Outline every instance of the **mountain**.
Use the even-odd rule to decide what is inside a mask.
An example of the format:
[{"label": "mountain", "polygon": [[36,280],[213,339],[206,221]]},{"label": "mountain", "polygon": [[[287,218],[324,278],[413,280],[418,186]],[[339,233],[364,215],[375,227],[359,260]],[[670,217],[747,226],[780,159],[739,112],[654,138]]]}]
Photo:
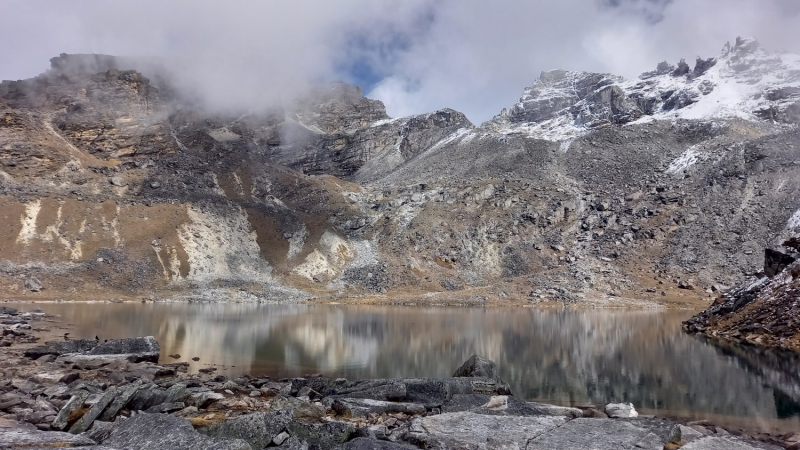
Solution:
[{"label": "mountain", "polygon": [[170,77],[136,61],[104,55],[62,55],[51,60],[51,70],[30,80],[0,82],[0,290],[9,298],[187,298],[295,301],[309,298],[432,304],[573,303],[648,305],[655,303],[706,305],[718,292],[759,267],[762,247],[778,244],[800,226],[800,135],[800,56],[765,51],[753,39],[739,39],[716,58],[698,60],[693,70],[684,61],[674,67],[664,63],[635,81],[604,74],[558,71],[544,72],[515,105],[478,127],[454,109],[391,119],[381,102],[363,97],[360,88],[340,83],[321,86],[294,100],[258,111],[214,112],[181,94]]}]

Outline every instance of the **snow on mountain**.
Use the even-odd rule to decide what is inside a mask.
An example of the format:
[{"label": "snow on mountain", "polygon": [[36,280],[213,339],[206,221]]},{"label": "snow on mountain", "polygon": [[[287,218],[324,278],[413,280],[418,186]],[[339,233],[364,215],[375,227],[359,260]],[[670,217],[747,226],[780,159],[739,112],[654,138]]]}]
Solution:
[{"label": "snow on mountain", "polygon": [[522,134],[565,143],[593,129],[616,124],[640,123],[653,120],[699,119],[704,120],[735,118],[792,123],[800,123],[800,55],[782,52],[773,54],[765,50],[752,38],[737,38],[734,47],[727,43],[717,58],[697,59],[694,70],[682,59],[676,67],[662,61],[655,71],[644,73],[636,80],[626,80],[614,75],[556,70],[542,73],[539,79],[525,90],[519,102],[483,125],[483,127],[504,134]]}]

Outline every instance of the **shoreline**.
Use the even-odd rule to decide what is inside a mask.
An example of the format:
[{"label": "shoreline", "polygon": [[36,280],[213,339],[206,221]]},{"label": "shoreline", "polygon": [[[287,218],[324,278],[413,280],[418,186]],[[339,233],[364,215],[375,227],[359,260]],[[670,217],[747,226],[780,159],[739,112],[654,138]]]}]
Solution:
[{"label": "shoreline", "polygon": [[[309,386],[315,393],[321,384],[341,383],[340,379],[328,379],[314,375],[307,378],[275,379],[245,375],[232,380],[224,376],[214,374],[215,370],[208,370],[198,374],[189,374],[184,371],[189,367],[186,363],[159,363],[146,361],[135,363],[125,362],[115,357],[105,357],[98,360],[77,355],[45,355],[35,358],[20,356],[21,352],[37,347],[42,341],[63,335],[65,318],[37,314],[28,316],[27,324],[31,325],[30,331],[14,338],[22,341],[0,349],[3,355],[4,393],[0,400],[0,411],[8,400],[2,401],[12,390],[5,390],[9,387],[24,386],[25,382],[40,383],[44,389],[63,389],[61,396],[62,408],[65,400],[63,392],[95,383],[106,384],[110,390],[116,385],[120,388],[139,382],[165,391],[179,383],[205,390],[213,401],[207,404],[200,402],[200,407],[188,404],[197,401],[175,402],[166,410],[183,405],[180,409],[162,412],[188,419],[196,429],[223,423],[237,417],[259,413],[272,413],[281,410],[273,410],[272,403],[277,399],[301,410],[313,409],[318,424],[337,423],[353,423],[353,432],[372,426],[386,426],[381,423],[394,419],[410,428],[415,420],[423,420],[427,417],[440,417],[446,414],[477,414],[480,420],[485,416],[523,417],[539,417],[542,411],[535,412],[529,408],[545,408],[551,413],[567,414],[547,417],[591,418],[587,426],[602,423],[593,421],[633,420],[639,426],[649,420],[680,425],[696,430],[699,426],[709,432],[708,437],[739,436],[757,439],[761,442],[785,444],[785,436],[762,433],[749,436],[737,430],[726,430],[706,420],[687,421],[676,418],[669,420],[650,417],[606,419],[603,405],[583,405],[579,408],[528,402],[518,399],[505,390],[504,383],[495,371],[491,381],[482,381],[482,387],[475,392],[474,383],[465,388],[464,381],[456,378],[446,379],[445,383],[455,383],[455,391],[461,392],[458,401],[466,403],[454,405],[447,403],[410,414],[405,417],[392,413],[383,413],[373,417],[368,414],[366,420],[356,420],[335,410],[332,403],[324,405],[324,411],[310,398],[300,404],[295,401],[301,388]],[[404,379],[366,380],[346,382],[358,384],[380,383],[394,385],[412,380],[433,380],[434,385],[443,379]],[[3,411],[1,418],[6,426],[12,413],[20,425],[34,413],[18,412]],[[502,402],[499,410],[492,410],[491,401]],[[398,398],[386,398],[378,401],[397,403]],[[15,368],[9,377],[9,363],[14,363]],[[122,377],[113,378],[115,372],[122,372]],[[45,430],[48,424],[34,424]],[[508,413],[509,408],[513,411],[523,416],[518,416]],[[262,388],[266,385],[271,386],[266,394]],[[91,404],[86,403],[86,409],[91,410]],[[386,430],[392,432],[397,427]],[[160,355],[156,353],[156,362]],[[292,390],[298,391],[292,396]],[[151,405],[149,409],[160,405]],[[320,400],[325,400],[324,393]],[[254,386],[259,393],[255,394]],[[0,435],[4,428],[0,427]]]}]

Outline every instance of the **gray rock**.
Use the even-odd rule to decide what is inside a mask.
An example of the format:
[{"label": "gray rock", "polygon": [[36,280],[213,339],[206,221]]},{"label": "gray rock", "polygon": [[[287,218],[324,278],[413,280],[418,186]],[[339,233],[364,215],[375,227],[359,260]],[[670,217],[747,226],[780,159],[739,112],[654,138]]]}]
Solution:
[{"label": "gray rock", "polygon": [[411,403],[391,402],[368,399],[359,399],[341,398],[335,400],[331,407],[338,414],[350,417],[365,417],[372,413],[378,414],[397,413],[405,413],[410,415],[419,414],[423,414],[427,411],[422,404]]},{"label": "gray rock", "polygon": [[419,378],[403,379],[406,390],[405,401],[410,402],[423,404],[428,409],[441,407],[445,402],[451,398],[450,385],[445,379]]},{"label": "gray rock", "polygon": [[99,420],[104,421],[112,421],[123,407],[124,408],[141,386],[142,382],[137,380],[137,381],[128,386],[123,388],[122,392],[116,397],[105,411],[100,415]]},{"label": "gray rock", "polygon": [[109,180],[111,184],[118,187],[122,187],[127,185],[127,181],[124,177],[120,176],[114,176],[109,179]]},{"label": "gray rock", "polygon": [[153,406],[159,405],[167,400],[167,392],[153,384],[150,385],[139,388],[132,397],[128,403],[128,407],[132,410],[136,411],[139,410],[145,410]]},{"label": "gray rock", "polygon": [[94,420],[98,418],[103,411],[108,407],[117,395],[117,389],[112,387],[108,389],[98,401],[91,407],[89,411],[82,416],[69,430],[70,433],[77,434],[82,433],[88,429]]},{"label": "gray rock", "polygon": [[95,420],[92,424],[91,428],[83,434],[85,436],[89,438],[98,443],[103,443],[107,438],[110,434],[114,424],[110,422]]},{"label": "gray rock", "polygon": [[31,278],[26,279],[24,283],[25,288],[33,292],[40,292],[43,288],[41,281],[34,277],[29,277]]},{"label": "gray rock", "polygon": [[168,413],[181,410],[187,406],[182,402],[168,402],[155,405],[150,407],[145,410],[148,413]]},{"label": "gray rock", "polygon": [[8,449],[31,448],[74,447],[93,446],[97,443],[85,436],[74,435],[69,433],[57,431],[37,431],[18,428],[12,429],[2,429],[0,432],[0,448]]},{"label": "gray rock", "polygon": [[566,407],[533,402],[526,402],[532,407],[546,415],[561,416],[572,418],[579,418],[583,417],[583,412],[580,408]]},{"label": "gray rock", "polygon": [[14,315],[18,314],[18,310],[12,307],[0,306],[0,314]]},{"label": "gray rock", "polygon": [[588,448],[605,449],[627,449],[637,448],[657,450],[662,450],[665,444],[669,442],[677,442],[680,438],[680,432],[675,424],[667,421],[653,420],[597,419],[581,418],[572,420],[560,427],[536,437],[528,445],[527,450],[567,450]]},{"label": "gray rock", "polygon": [[244,415],[197,430],[201,433],[209,436],[241,439],[249,443],[252,448],[261,449],[273,442],[292,420],[291,414],[286,411],[280,411],[266,413],[262,412]]},{"label": "gray rock", "polygon": [[138,362],[147,361],[157,363],[160,355],[160,346],[153,336],[142,337],[114,340],[97,345],[88,352],[89,355],[128,355],[126,358],[132,362]]},{"label": "gray rock", "polygon": [[225,398],[222,394],[209,391],[190,395],[191,397],[191,403],[198,408],[202,409],[207,407],[213,403],[219,400],[223,400]]},{"label": "gray rock", "polygon": [[638,417],[638,413],[635,409],[631,403],[611,403],[606,405],[604,410],[609,418],[627,418]]},{"label": "gray rock", "polygon": [[455,412],[468,411],[479,414],[490,415],[525,416],[536,416],[547,415],[542,409],[535,407],[512,396],[495,396],[483,394],[456,394],[442,406],[442,412],[448,413]]},{"label": "gray rock", "polygon": [[83,407],[84,401],[88,398],[89,394],[87,391],[77,391],[64,406],[60,411],[51,425],[54,430],[63,430],[67,427],[70,416],[73,412]]},{"label": "gray rock", "polygon": [[287,427],[289,433],[307,442],[311,445],[317,445],[323,449],[334,448],[340,446],[348,440],[351,434],[355,431],[355,427],[351,423],[337,422],[331,422],[323,424],[313,424],[296,421],[291,421]]},{"label": "gray rock", "polygon": [[295,419],[318,419],[325,416],[326,410],[324,406],[303,401],[296,398],[282,395],[278,395],[270,402],[270,411],[291,411]]},{"label": "gray rock", "polygon": [[405,434],[404,439],[414,445],[430,448],[523,448],[529,440],[563,425],[569,420],[564,417],[540,416],[536,417],[496,416],[477,414],[470,412],[458,412],[435,415],[416,419],[412,422],[409,432]]},{"label": "gray rock", "polygon": [[291,436],[278,447],[285,450],[308,450],[309,448],[308,443],[295,436]]},{"label": "gray rock", "polygon": [[500,379],[499,372],[494,362],[478,355],[473,355],[456,370],[453,377],[475,377],[488,378],[498,380]]},{"label": "gray rock", "polygon": [[275,436],[272,442],[276,445],[280,446],[282,444],[288,439],[289,439],[290,435],[284,431]]},{"label": "gray rock", "polygon": [[678,425],[681,434],[680,441],[684,443],[688,443],[705,436],[705,434],[693,428],[686,426],[682,425]]},{"label": "gray rock", "polygon": [[346,443],[343,448],[345,450],[409,450],[418,448],[409,445],[385,441],[381,441],[367,438],[356,438]]},{"label": "gray rock", "polygon": [[240,439],[225,439],[206,436],[195,431],[188,420],[170,415],[139,413],[128,419],[115,422],[110,434],[103,444],[113,448],[122,448],[129,450],[176,449],[209,450],[252,450],[251,446],[245,441]]},{"label": "gray rock", "polygon": [[776,446],[754,441],[746,440],[730,436],[717,437],[715,436],[709,436],[694,440],[681,447],[681,450],[781,450],[781,447]]}]

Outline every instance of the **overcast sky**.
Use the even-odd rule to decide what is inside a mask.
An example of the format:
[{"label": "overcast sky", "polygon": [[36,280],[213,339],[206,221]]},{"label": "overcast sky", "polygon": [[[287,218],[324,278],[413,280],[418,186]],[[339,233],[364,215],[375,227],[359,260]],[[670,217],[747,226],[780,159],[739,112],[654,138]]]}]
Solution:
[{"label": "overcast sky", "polygon": [[186,1],[140,0],[129,2],[97,0],[3,0],[0,21],[0,79],[19,79],[33,77],[49,68],[49,58],[63,53],[101,53],[117,55],[159,57],[171,62],[182,82],[201,92],[210,105],[251,107],[299,92],[310,84],[339,79],[362,86],[366,95],[384,101],[391,116],[422,113],[448,107],[463,111],[476,125],[514,103],[542,71],[556,68],[608,72],[633,78],[664,60],[674,63],[683,57],[692,65],[696,56],[716,56],[724,43],[740,36],[755,36],[767,49],[800,52],[800,0],[398,0]]}]

